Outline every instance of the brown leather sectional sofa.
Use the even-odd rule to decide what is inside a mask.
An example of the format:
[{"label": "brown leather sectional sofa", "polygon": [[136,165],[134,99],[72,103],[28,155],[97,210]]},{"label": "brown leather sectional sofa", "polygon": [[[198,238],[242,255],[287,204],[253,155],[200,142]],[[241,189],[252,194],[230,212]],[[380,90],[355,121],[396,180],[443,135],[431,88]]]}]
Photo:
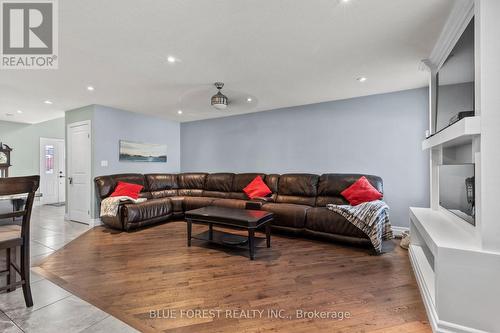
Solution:
[{"label": "brown leather sectional sofa", "polygon": [[[357,174],[324,174],[320,176],[312,174],[271,174],[245,173],[241,174],[225,173],[183,173],[179,174],[123,174],[95,177],[97,197],[101,200],[109,196],[113,191],[118,181],[130,182],[144,186],[141,196],[149,199],[145,202],[136,204],[122,204],[115,218],[102,218],[103,223],[113,228],[127,231],[144,226],[170,220],[182,219],[186,211],[210,205],[240,208],[245,208],[249,200],[242,189],[259,174],[273,193],[268,197],[257,200],[257,207],[275,214],[273,229],[290,232],[296,234],[318,236],[335,240],[358,244],[370,244],[367,236],[341,216],[325,208],[327,203],[342,204],[349,203],[339,194],[363,175]],[[379,176],[365,175],[374,187],[383,193],[383,182]]]}]

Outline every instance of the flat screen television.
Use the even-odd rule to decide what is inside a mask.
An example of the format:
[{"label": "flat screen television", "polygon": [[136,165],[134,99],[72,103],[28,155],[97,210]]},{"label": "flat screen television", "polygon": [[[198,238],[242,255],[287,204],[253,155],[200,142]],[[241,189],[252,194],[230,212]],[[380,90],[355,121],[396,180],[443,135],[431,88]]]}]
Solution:
[{"label": "flat screen television", "polygon": [[474,19],[472,19],[443,64],[440,68],[437,74],[437,95],[435,125],[435,133],[436,133],[451,125],[455,122],[465,117],[474,115],[474,102],[475,98],[474,94],[475,72],[474,45]]},{"label": "flat screen television", "polygon": [[441,206],[471,224],[475,225],[475,164],[457,164],[455,165],[441,165],[439,168],[439,202]]}]

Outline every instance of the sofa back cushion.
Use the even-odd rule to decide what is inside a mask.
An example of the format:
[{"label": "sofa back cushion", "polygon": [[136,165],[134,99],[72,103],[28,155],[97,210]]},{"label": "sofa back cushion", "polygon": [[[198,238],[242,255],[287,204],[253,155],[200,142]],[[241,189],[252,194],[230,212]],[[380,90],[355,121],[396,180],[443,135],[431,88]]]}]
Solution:
[{"label": "sofa back cushion", "polygon": [[264,179],[266,174],[254,173],[242,173],[240,174],[235,174],[233,180],[231,191],[229,194],[229,198],[235,199],[248,200],[248,196],[243,192],[243,188],[245,188],[255,177],[260,176]]},{"label": "sofa back cushion", "polygon": [[143,186],[140,197],[147,197],[149,193],[145,179],[144,175],[140,174],[114,174],[116,175],[100,176],[95,178],[94,181],[96,185],[96,194],[101,200],[105,198],[109,197],[114,190],[119,180],[120,181],[128,183],[137,184]]},{"label": "sofa back cushion", "polygon": [[277,195],[278,191],[278,185],[280,177],[280,175],[278,174],[269,174],[265,176],[264,181],[269,188],[273,193],[273,197],[274,199]]},{"label": "sofa back cushion", "polygon": [[371,175],[355,174],[322,174],[319,180],[318,189],[318,193],[315,206],[323,207],[330,203],[335,204],[350,204],[340,193],[357,181],[360,177],[365,176],[372,185],[381,193],[383,193],[383,182],[381,177]]},{"label": "sofa back cushion", "polygon": [[228,198],[231,191],[233,182],[234,174],[232,173],[214,173],[207,175],[203,193],[203,196],[207,197]]},{"label": "sofa back cushion", "polygon": [[172,196],[176,196],[178,192],[177,189],[178,189],[177,174],[146,174],[145,177],[147,185],[151,194],[153,198],[159,198]]},{"label": "sofa back cushion", "polygon": [[278,188],[278,193],[276,202],[281,203],[299,204],[304,205],[314,206],[316,199],[319,176],[312,174],[284,174],[279,177]]},{"label": "sofa back cushion", "polygon": [[178,186],[179,186],[178,195],[183,196],[202,196],[203,191],[207,175],[207,173],[182,173],[177,176]]}]

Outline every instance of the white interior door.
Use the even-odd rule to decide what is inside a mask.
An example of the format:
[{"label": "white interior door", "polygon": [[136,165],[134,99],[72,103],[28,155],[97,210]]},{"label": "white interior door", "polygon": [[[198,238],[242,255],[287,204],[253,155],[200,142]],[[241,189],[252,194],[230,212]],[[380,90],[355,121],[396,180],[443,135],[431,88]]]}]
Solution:
[{"label": "white interior door", "polygon": [[68,159],[67,181],[68,185],[68,216],[70,220],[81,222],[89,224],[91,218],[90,214],[91,206],[91,156],[90,121],[86,121],[69,124],[67,133],[68,147],[67,155]]},{"label": "white interior door", "polygon": [[64,140],[60,139],[46,138],[40,138],[40,181],[41,203],[46,204],[61,203],[65,202],[65,184],[64,180],[65,174],[65,147]]},{"label": "white interior door", "polygon": [[66,201],[66,181],[65,183],[66,175],[66,163],[65,144],[64,140],[60,140],[57,144],[57,152],[60,152],[57,154],[58,164],[58,203],[62,203]]}]

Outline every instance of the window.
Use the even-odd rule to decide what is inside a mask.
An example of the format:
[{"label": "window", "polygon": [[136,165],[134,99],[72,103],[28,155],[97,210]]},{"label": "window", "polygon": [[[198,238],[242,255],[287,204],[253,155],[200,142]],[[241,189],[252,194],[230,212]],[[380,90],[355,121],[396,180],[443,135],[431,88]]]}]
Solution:
[{"label": "window", "polygon": [[54,146],[52,145],[45,145],[45,173],[48,174],[53,174],[54,172]]}]

